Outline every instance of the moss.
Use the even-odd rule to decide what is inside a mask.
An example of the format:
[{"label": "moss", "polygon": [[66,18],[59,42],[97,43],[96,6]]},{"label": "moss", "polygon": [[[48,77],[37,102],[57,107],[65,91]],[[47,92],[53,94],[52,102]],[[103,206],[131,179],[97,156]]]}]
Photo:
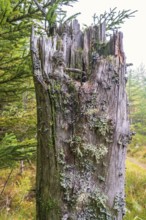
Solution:
[{"label": "moss", "polygon": [[52,148],[53,146],[53,142],[51,138],[48,140],[48,148]]},{"label": "moss", "polygon": [[99,56],[102,56],[107,57],[111,54],[110,49],[110,43],[106,42],[100,42],[98,39],[98,41],[94,39],[92,41],[92,52],[95,52],[99,54]]},{"label": "moss", "polygon": [[57,210],[55,209],[59,210],[59,207],[57,203],[54,199],[51,199],[47,201],[46,206],[47,204],[47,209],[50,210],[54,209]]},{"label": "moss", "polygon": [[50,212],[53,210],[58,213],[60,213],[60,209],[59,206],[58,201],[54,200],[56,199],[50,198],[46,201],[45,202],[41,202],[42,210],[44,210],[45,213],[46,211],[49,215],[49,211]]},{"label": "moss", "polygon": [[73,82],[70,82],[68,85],[68,90],[69,94],[72,93],[76,92],[76,90],[75,86]]},{"label": "moss", "polygon": [[55,93],[60,93],[61,89],[61,84],[57,82],[55,82],[53,88]]},{"label": "moss", "polygon": [[[51,137],[50,135],[48,146],[53,148],[54,149],[54,153],[55,159],[57,154],[55,143],[56,129],[56,104],[58,101],[56,97],[55,95],[54,97],[54,93],[52,96],[52,92],[54,89],[53,84],[51,84],[50,87],[49,91],[48,89],[48,93],[50,104],[51,116],[50,127],[51,131],[50,133]],[[58,167],[58,163],[56,158],[56,167]],[[60,88],[58,84],[56,84],[57,88],[61,89]]]},{"label": "moss", "polygon": [[107,57],[110,53],[110,51],[109,44],[105,42],[104,43],[100,42],[102,43],[98,43],[98,50],[97,50],[100,56],[102,55],[103,56]]}]

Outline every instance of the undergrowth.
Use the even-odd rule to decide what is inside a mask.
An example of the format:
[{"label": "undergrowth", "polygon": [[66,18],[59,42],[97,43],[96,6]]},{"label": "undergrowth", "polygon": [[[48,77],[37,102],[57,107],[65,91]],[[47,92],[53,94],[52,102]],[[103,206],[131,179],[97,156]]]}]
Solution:
[{"label": "undergrowth", "polygon": [[16,168],[13,170],[8,169],[4,169],[0,170],[0,220],[34,220],[35,218],[35,193],[34,189],[35,183],[35,168],[33,165],[25,166],[23,173],[20,173],[20,169]]},{"label": "undergrowth", "polygon": [[124,220],[146,220],[146,169],[141,167],[138,165],[134,164],[134,163],[127,160],[126,163],[127,168],[126,173],[126,193],[127,197],[126,198],[127,212],[125,217]]},{"label": "undergrowth", "polygon": [[[0,220],[35,220],[35,190],[34,192],[35,184],[35,165],[26,165],[23,172],[21,175],[19,167],[14,169],[11,174],[9,180],[8,177],[11,171],[10,169],[6,169],[0,170]],[[126,199],[127,211],[124,220],[146,220],[146,170],[138,165],[137,165],[132,162],[127,160],[126,163],[127,168],[126,171]],[[8,178],[8,183],[7,181]]]},{"label": "undergrowth", "polygon": [[137,134],[132,138],[132,142],[130,144],[128,148],[128,156],[136,158],[136,160],[137,160],[142,163],[145,163],[146,165],[146,136],[144,135],[142,135],[138,133],[139,134]]}]

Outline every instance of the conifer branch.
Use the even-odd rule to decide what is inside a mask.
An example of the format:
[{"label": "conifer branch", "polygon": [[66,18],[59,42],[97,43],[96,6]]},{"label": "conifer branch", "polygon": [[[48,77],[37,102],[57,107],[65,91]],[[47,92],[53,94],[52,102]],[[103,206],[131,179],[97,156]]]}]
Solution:
[{"label": "conifer branch", "polygon": [[120,29],[122,24],[124,23],[126,19],[128,19],[132,17],[134,17],[134,15],[137,11],[138,10],[132,11],[130,9],[128,10],[123,9],[122,11],[117,11],[117,7],[116,7],[112,9],[111,8],[109,12],[105,11],[104,13],[99,15],[99,16],[95,14],[93,16],[93,25],[99,26],[101,24],[105,22],[106,26],[106,31],[115,30]]}]

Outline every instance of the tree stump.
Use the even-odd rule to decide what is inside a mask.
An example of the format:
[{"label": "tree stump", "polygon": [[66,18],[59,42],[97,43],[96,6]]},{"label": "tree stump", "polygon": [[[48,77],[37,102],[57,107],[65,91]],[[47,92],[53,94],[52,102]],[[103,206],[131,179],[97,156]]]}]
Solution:
[{"label": "tree stump", "polygon": [[106,40],[105,24],[101,24],[100,27],[94,26],[81,31],[78,21],[74,20],[70,25],[57,27],[56,35],[49,38],[45,36],[37,37],[32,30],[31,45],[34,79],[37,104],[37,138],[38,142],[37,151],[37,196],[36,200],[37,208],[37,219],[42,220],[95,220],[99,219],[110,220],[122,220],[125,213],[125,194],[124,190],[125,176],[125,167],[126,147],[131,137],[127,112],[127,98],[125,90],[125,73],[126,67],[125,56],[123,50],[123,36],[121,32],[116,32],[111,36],[109,40]]}]

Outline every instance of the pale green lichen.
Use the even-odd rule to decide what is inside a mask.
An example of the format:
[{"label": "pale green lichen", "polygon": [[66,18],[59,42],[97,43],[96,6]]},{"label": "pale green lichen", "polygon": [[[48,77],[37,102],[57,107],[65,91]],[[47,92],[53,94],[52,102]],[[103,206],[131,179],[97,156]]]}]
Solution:
[{"label": "pale green lichen", "polygon": [[117,212],[121,212],[124,217],[126,211],[125,210],[125,199],[123,197],[123,193],[121,192],[119,193],[117,193],[114,199],[114,204],[113,209]]},{"label": "pale green lichen", "polygon": [[[75,171],[73,165],[68,165],[67,167],[65,163],[64,164],[65,158],[65,156],[63,150],[61,150],[59,155],[59,162],[60,162],[62,166],[62,170],[60,173],[60,184],[63,190],[64,197],[64,201],[66,205],[70,211],[68,215],[68,219],[76,219],[80,220],[85,219],[91,219],[95,220],[99,219],[104,220],[113,220],[113,219],[109,213],[109,211],[106,204],[107,198],[102,191],[96,187],[88,187],[93,184],[92,183],[91,178],[93,169],[94,167],[93,160],[94,159],[90,160],[88,158],[86,162],[86,156],[81,159],[79,163],[83,163],[82,170],[82,172],[77,169]],[[82,154],[84,155],[85,153],[92,154],[91,157],[96,156],[98,161],[107,153],[107,149],[102,145],[101,144],[99,149],[97,146],[88,145],[82,144],[82,140],[80,136],[75,136],[72,140],[71,144],[79,144],[81,149],[82,149]],[[104,177],[102,177],[102,181],[104,181]],[[96,155],[96,151],[99,153]],[[63,220],[66,217],[62,217]],[[90,149],[89,151],[87,150]]]},{"label": "pale green lichen", "polygon": [[[82,193],[78,198],[79,201],[81,201],[77,203],[78,207],[77,207],[79,211],[77,220],[78,219],[82,220],[83,219],[87,219],[98,220],[96,219],[105,220],[113,220],[113,218],[111,214],[109,212],[108,208],[106,204],[107,198],[98,188],[97,188],[88,193]],[[83,210],[81,204],[84,204],[84,208]]]},{"label": "pale green lichen", "polygon": [[85,115],[89,116],[95,114],[96,114],[100,111],[99,110],[98,108],[89,108],[89,110],[88,108],[85,114]]},{"label": "pale green lichen", "polygon": [[101,159],[107,154],[108,150],[106,146],[102,144],[101,144],[98,146],[89,144],[85,145],[87,144],[83,144],[82,147],[84,152],[91,156],[91,157],[95,158],[97,164],[98,163],[100,162],[100,158]]},{"label": "pale green lichen", "polygon": [[98,179],[103,182],[105,182],[105,177],[104,177],[100,175],[98,175]]},{"label": "pale green lichen", "polygon": [[96,145],[90,144],[85,144],[80,136],[72,136],[74,137],[70,140],[68,140],[68,142],[70,145],[72,152],[74,152],[78,157],[82,157],[87,158],[85,157],[90,155],[90,157],[95,159],[97,164],[98,163],[99,163],[102,158],[107,154],[108,150],[108,148],[103,144]]}]

